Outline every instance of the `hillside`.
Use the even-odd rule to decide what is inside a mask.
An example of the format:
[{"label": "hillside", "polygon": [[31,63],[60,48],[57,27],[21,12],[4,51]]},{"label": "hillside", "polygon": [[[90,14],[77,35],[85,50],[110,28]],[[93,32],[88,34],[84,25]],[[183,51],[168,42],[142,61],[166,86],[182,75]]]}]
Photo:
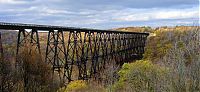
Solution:
[{"label": "hillside", "polygon": [[[114,84],[112,91],[116,91],[118,92],[119,90],[123,92],[130,91],[134,92],[135,91],[139,91],[166,92],[195,92],[200,91],[200,80],[198,76],[200,76],[199,71],[200,73],[200,44],[199,46],[200,38],[200,31],[199,27],[176,26],[178,27],[163,27],[157,28],[150,32],[155,35],[149,35],[147,42],[144,57],[142,60],[134,62],[135,63],[128,63],[123,65],[121,70],[117,73],[120,75],[119,81]],[[129,27],[128,29],[134,30],[133,28]],[[121,29],[123,30],[127,28],[120,28]]]},{"label": "hillside", "polygon": [[142,27],[129,27],[115,28],[112,30],[116,30],[125,31],[132,32],[146,32],[151,33],[153,29],[154,28],[148,27],[144,27],[146,26]]}]

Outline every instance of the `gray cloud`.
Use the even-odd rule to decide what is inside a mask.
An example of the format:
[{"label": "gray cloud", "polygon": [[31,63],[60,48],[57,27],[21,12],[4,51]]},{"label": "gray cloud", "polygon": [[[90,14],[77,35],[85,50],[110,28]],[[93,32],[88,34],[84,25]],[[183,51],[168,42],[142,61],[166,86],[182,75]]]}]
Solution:
[{"label": "gray cloud", "polygon": [[[198,0],[61,0],[57,2],[56,3],[63,7],[67,7],[73,9],[88,8],[90,9],[95,8],[99,10],[101,10],[113,8],[144,8],[160,8],[158,7],[165,8],[174,7],[178,6],[193,5],[198,5]],[[54,3],[55,5],[55,2],[53,2]],[[50,5],[52,5],[51,3]]]},{"label": "gray cloud", "polygon": [[161,23],[166,23],[171,25],[171,21],[177,21],[172,23],[175,24],[180,24],[180,22],[189,23],[198,19],[199,15],[198,4],[198,0],[44,0],[46,1],[40,0],[0,0],[0,21],[9,22],[35,23],[43,24],[62,25],[68,26],[85,27],[91,27],[104,28],[124,26],[145,25],[157,25]]}]

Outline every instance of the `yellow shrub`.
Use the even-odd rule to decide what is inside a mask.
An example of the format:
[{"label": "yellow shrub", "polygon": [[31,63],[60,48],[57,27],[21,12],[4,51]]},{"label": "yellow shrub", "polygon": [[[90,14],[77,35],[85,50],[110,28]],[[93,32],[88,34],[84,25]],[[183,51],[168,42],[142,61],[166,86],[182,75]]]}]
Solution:
[{"label": "yellow shrub", "polygon": [[67,86],[68,87],[62,88],[57,92],[74,92],[75,90],[75,92],[81,89],[86,89],[87,87],[87,85],[85,81],[81,80],[75,80],[77,81],[73,81],[68,84]]}]

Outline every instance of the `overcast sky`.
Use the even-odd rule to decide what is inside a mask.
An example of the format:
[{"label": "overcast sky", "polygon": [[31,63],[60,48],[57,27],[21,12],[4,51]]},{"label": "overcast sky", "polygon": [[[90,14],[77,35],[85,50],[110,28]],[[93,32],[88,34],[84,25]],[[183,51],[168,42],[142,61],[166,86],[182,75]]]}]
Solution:
[{"label": "overcast sky", "polygon": [[135,26],[162,26],[185,25],[190,25],[199,24],[199,0],[0,0],[0,22],[6,22],[29,23],[38,24],[55,25],[70,26],[77,27],[98,28],[103,29],[107,29],[120,27]]}]

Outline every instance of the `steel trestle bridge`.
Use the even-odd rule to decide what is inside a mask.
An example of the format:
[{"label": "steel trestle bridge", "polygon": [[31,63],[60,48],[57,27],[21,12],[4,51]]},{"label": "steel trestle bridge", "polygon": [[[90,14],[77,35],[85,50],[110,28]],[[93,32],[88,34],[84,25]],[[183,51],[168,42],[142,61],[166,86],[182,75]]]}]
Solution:
[{"label": "steel trestle bridge", "polygon": [[[149,34],[147,33],[129,32],[109,30],[102,30],[82,28],[67,27],[59,26],[40,25],[30,24],[8,23],[4,23],[0,22],[0,29],[9,30],[18,30],[16,58],[28,43],[29,44],[30,52],[34,50],[39,54],[41,54],[40,40],[39,36],[40,32],[38,31],[44,31],[48,32],[48,36],[47,40],[45,56],[45,62],[51,65],[54,72],[58,72],[58,74],[63,76],[63,79],[70,81],[72,80],[73,67],[77,67],[78,71],[78,76],[76,78],[86,80],[90,78],[96,74],[100,71],[105,68],[106,64],[113,61],[117,64],[121,65],[125,62],[127,62],[138,59],[141,59],[144,52],[145,43],[147,38]],[[31,31],[27,31],[28,28]]]}]

